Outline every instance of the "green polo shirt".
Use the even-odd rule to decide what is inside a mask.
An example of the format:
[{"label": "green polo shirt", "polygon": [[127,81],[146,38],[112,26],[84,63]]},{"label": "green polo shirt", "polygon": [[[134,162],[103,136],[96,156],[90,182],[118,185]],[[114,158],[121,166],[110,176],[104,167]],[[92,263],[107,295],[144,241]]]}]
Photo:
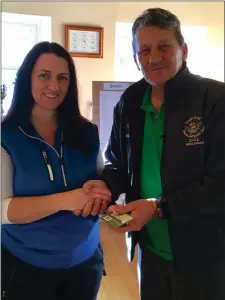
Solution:
[{"label": "green polo shirt", "polygon": [[[148,198],[157,198],[161,195],[162,191],[161,175],[160,171],[161,167],[162,145],[162,137],[164,129],[164,103],[161,107],[161,111],[158,113],[151,103],[150,101],[151,85],[146,90],[141,108],[145,111],[145,117],[144,136],[142,153],[141,174],[141,198],[145,199]],[[173,260],[168,228],[167,220],[161,219],[157,217],[153,217],[144,227],[141,232],[141,237],[142,241],[151,251],[167,260]]]}]

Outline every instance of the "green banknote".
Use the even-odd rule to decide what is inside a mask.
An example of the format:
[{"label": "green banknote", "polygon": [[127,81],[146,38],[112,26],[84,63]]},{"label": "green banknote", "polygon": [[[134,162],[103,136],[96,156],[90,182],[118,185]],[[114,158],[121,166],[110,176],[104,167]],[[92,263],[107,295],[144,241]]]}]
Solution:
[{"label": "green banknote", "polygon": [[113,213],[109,215],[105,215],[101,216],[101,219],[102,221],[111,225],[114,227],[119,227],[129,223],[130,221],[134,219],[131,215],[127,214],[118,215]]}]

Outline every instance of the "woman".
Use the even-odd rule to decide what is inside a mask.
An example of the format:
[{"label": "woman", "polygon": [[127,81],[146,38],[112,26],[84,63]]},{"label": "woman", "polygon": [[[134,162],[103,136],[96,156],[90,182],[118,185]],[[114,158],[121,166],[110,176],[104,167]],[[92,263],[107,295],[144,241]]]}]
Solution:
[{"label": "woman", "polygon": [[[15,85],[12,105],[2,124],[2,214],[2,295],[5,299],[14,300],[59,300],[95,300],[98,291],[103,270],[103,260],[101,251],[99,247],[99,222],[98,213],[102,213],[110,200],[111,195],[105,184],[99,180],[91,189],[83,188],[83,185],[98,179],[97,170],[97,161],[99,150],[99,143],[97,127],[81,116],[78,105],[78,95],[77,80],[73,60],[65,49],[56,43],[43,42],[34,46],[25,58],[18,72]],[[78,213],[85,208],[93,212],[86,217]]]}]

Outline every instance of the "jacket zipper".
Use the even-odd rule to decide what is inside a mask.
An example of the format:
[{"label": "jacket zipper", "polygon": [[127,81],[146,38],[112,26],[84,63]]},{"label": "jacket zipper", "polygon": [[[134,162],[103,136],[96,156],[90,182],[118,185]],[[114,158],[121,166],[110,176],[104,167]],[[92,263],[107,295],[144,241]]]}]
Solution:
[{"label": "jacket zipper", "polygon": [[165,105],[164,106],[164,123],[162,137],[162,149],[161,164],[160,169],[161,177],[162,191],[162,195],[164,195],[164,161],[166,142],[166,104],[164,100]]},{"label": "jacket zipper", "polygon": [[[133,172],[131,171],[132,167],[131,149],[130,138],[130,130],[129,125],[128,118],[126,118],[125,130],[125,134],[127,149],[127,154],[128,158],[127,159],[128,173],[128,177],[130,177],[131,186],[133,183]],[[130,156],[130,159],[129,158]],[[129,162],[130,161],[130,164]]]},{"label": "jacket zipper", "polygon": [[62,177],[63,175],[64,186],[67,186],[67,182],[64,168],[63,164],[61,162]]},{"label": "jacket zipper", "polygon": [[54,177],[53,172],[51,166],[48,162],[47,157],[47,153],[46,152],[42,152],[44,160],[45,160],[46,165],[48,169],[49,175],[51,181],[54,181]]},{"label": "jacket zipper", "polygon": [[[67,184],[67,181],[64,167],[62,159],[62,143],[61,146],[61,151],[60,156],[56,149],[49,144],[37,137],[31,136],[27,134],[27,133],[23,131],[23,130],[19,125],[19,128],[23,134],[30,138],[38,140],[43,143],[50,147],[50,148],[54,150],[54,151],[58,157],[60,161],[61,169],[63,180],[64,185],[66,188]],[[50,165],[47,161],[47,156],[46,152],[43,152],[43,156],[47,166],[49,173],[51,182],[52,181],[54,181],[54,178],[51,166]]]}]

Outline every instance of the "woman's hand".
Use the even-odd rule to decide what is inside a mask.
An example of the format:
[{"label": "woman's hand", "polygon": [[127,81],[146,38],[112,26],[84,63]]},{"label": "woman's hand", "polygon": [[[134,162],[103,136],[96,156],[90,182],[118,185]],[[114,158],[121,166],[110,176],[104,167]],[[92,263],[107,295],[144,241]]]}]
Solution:
[{"label": "woman's hand", "polygon": [[86,193],[84,188],[79,188],[63,193],[63,194],[60,200],[60,210],[66,210],[71,211],[78,210],[82,210],[87,203],[93,201],[88,193]]},{"label": "woman's hand", "polygon": [[82,187],[84,188],[80,188],[66,192],[63,194],[60,200],[60,209],[63,210],[75,211],[76,210],[81,210],[86,206],[84,205],[92,206],[93,202],[97,199],[108,201],[110,200],[111,194],[108,190],[101,188],[95,188],[88,190],[89,189]]},{"label": "woman's hand", "polygon": [[73,214],[78,215],[82,214],[83,217],[85,217],[91,214],[91,215],[95,216],[99,214],[102,214],[107,208],[111,200],[111,193],[106,185],[103,181],[97,180],[91,180],[86,182],[83,186],[83,188],[85,191],[89,196],[91,200],[86,203],[83,209],[76,210],[75,209]]}]

